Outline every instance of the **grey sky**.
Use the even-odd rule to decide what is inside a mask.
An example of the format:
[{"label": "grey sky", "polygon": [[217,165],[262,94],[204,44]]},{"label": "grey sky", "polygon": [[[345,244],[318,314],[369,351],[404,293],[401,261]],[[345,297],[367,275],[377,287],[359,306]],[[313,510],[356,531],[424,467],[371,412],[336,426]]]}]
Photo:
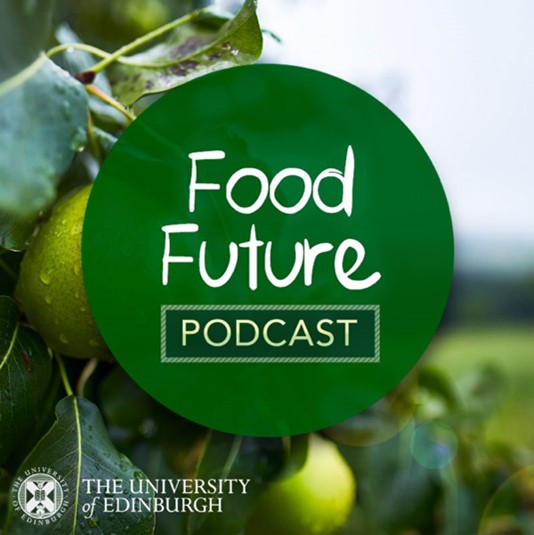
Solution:
[{"label": "grey sky", "polygon": [[389,105],[411,128],[426,148],[438,169],[449,197],[457,232],[463,236],[534,241],[534,1],[457,0],[259,0],[261,24],[283,38],[282,46],[267,38],[266,55],[270,60],[316,68],[344,78],[363,87]]}]

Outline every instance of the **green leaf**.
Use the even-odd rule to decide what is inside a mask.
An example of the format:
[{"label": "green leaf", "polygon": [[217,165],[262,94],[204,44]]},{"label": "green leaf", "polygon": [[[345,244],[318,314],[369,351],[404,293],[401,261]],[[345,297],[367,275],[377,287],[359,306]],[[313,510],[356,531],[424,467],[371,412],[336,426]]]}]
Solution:
[{"label": "green leaf", "polygon": [[[125,488],[129,487],[129,481],[146,477],[124,456],[119,454],[109,439],[101,416],[96,406],[87,400],[70,396],[61,400],[56,407],[56,421],[48,432],[41,440],[21,465],[15,477],[21,477],[26,470],[37,467],[48,467],[56,471],[65,478],[68,489],[68,505],[63,515],[54,523],[39,527],[39,534],[48,534],[77,535],[83,533],[99,533],[108,534],[125,532],[125,526],[129,526],[129,533],[133,535],[143,535],[153,533],[155,518],[154,514],[147,512],[136,513],[131,511],[119,514],[104,513],[102,499],[96,501],[96,508],[91,518],[86,519],[82,509],[84,504],[92,503],[94,496],[86,493],[86,485],[82,485],[82,479],[123,479]],[[6,529],[6,535],[22,535],[33,533],[35,529],[21,518],[21,514],[10,507]],[[140,494],[138,496],[146,499],[154,495]],[[106,493],[107,498],[113,497],[113,493]]]},{"label": "green leaf", "polygon": [[152,416],[152,398],[135,383],[129,377],[120,366],[115,366],[106,376],[101,382],[99,390],[99,399],[101,408],[107,422],[112,425],[120,428],[138,430],[142,425],[144,421]]},{"label": "green leaf", "polygon": [[256,14],[256,0],[246,0],[243,6],[234,18],[217,14],[212,10],[198,11],[191,15],[192,19],[180,26],[163,42],[141,53],[125,58],[128,64],[116,62],[108,68],[108,74],[114,95],[126,106],[130,106],[143,96],[169,90],[200,76],[225,68],[252,63],[260,57],[262,50],[262,34]]},{"label": "green leaf", "polygon": [[36,217],[31,217],[26,219],[22,218],[10,217],[0,212],[0,246],[5,249],[13,251],[21,251],[25,249],[32,234],[36,223]]},{"label": "green leaf", "polygon": [[[69,49],[60,55],[57,63],[72,75],[88,70],[94,65],[94,57],[90,54],[82,50],[74,49]],[[124,115],[95,96],[89,96],[89,107],[94,117],[105,123],[122,128],[126,127],[128,123]],[[77,34],[66,24],[61,24],[55,33],[55,37],[60,44],[82,43]],[[92,83],[106,94],[112,96],[111,88],[105,72],[99,72]]]},{"label": "green leaf", "polygon": [[53,385],[52,374],[52,362],[46,346],[40,336],[30,328],[19,323],[19,311],[15,302],[8,297],[0,296],[0,464],[4,463],[15,450],[20,450],[31,436],[43,414],[46,398]]},{"label": "green leaf", "polygon": [[[162,446],[155,444],[151,441],[143,440],[135,444],[129,453],[132,461],[142,469],[152,481],[164,479],[176,479],[177,475],[169,463],[165,450]],[[157,535],[185,535],[186,531],[185,520],[186,516],[168,511],[164,511],[157,514],[157,526],[156,531]],[[179,491],[172,496],[180,497],[191,497]]]},{"label": "green leaf", "polygon": [[25,68],[37,58],[41,51],[45,48],[49,34],[53,0],[4,0],[1,7],[0,26],[0,83],[14,75]]},{"label": "green leaf", "polygon": [[106,155],[112,149],[117,140],[117,138],[111,134],[97,127],[93,127],[93,133],[97,142],[98,142],[100,147]]},{"label": "green leaf", "polygon": [[283,468],[287,452],[282,438],[262,438],[240,437],[212,431],[209,436],[202,456],[199,463],[197,477],[201,479],[222,478],[250,479],[246,494],[237,493],[233,494],[228,494],[223,497],[223,513],[216,513],[190,514],[188,521],[188,535],[238,535],[243,529],[264,485],[275,478]]},{"label": "green leaf", "polygon": [[7,251],[0,249],[0,296],[8,296],[13,294],[17,282],[20,265],[23,255],[19,254],[19,253]]},{"label": "green leaf", "polygon": [[23,71],[0,85],[0,211],[6,216],[20,222],[23,218],[32,218],[41,210],[49,206],[55,198],[56,192],[55,188],[61,175],[69,165],[76,151],[81,149],[86,141],[87,115],[87,96],[83,87],[68,74],[44,56],[40,57]]},{"label": "green leaf", "polygon": [[[63,134],[60,129],[64,127],[64,120],[57,121],[63,108],[73,106],[80,97],[75,98],[80,89],[71,90],[66,98],[60,97],[48,102],[47,97],[54,94],[54,73],[57,83],[65,89],[66,83],[58,76],[51,63],[47,62],[42,54],[49,35],[53,0],[5,0],[2,5],[2,15],[0,19],[0,145],[0,246],[14,251],[24,249],[34,228],[38,212],[49,204],[54,197],[54,184],[69,162],[72,155],[71,147],[73,140],[69,128]],[[86,127],[83,116],[77,127]],[[60,127],[53,128],[55,120],[60,123]],[[64,153],[68,146],[68,154]]]},{"label": "green leaf", "polygon": [[499,406],[504,397],[506,384],[505,376],[498,367],[491,365],[487,365],[476,369],[458,380],[459,388],[459,393],[465,408],[464,411],[472,417],[484,420],[489,418]]},{"label": "green leaf", "polygon": [[7,498],[12,478],[10,474],[6,471],[0,468],[0,535],[2,532],[2,527],[4,523],[7,510]]}]

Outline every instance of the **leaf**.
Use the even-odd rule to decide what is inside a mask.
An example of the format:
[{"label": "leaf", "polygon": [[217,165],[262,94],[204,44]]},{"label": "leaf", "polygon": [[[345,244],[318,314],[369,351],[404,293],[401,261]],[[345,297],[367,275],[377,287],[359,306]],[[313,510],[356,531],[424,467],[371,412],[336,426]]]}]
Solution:
[{"label": "leaf", "polygon": [[197,470],[197,479],[222,478],[250,479],[246,494],[237,493],[233,494],[226,494],[223,498],[223,513],[206,513],[200,514],[192,513],[188,519],[188,535],[238,535],[243,529],[264,485],[275,478],[283,468],[286,455],[283,438],[262,438],[240,437],[218,432],[212,431],[209,436]]},{"label": "leaf", "polygon": [[87,115],[87,95],[82,85],[44,56],[40,56],[33,64],[24,71],[0,85],[0,211],[4,214],[3,221],[7,216],[19,222],[24,218],[31,219],[41,210],[49,206],[55,198],[55,188],[61,175],[69,165],[75,152],[83,147],[86,141]]},{"label": "leaf", "polygon": [[114,95],[126,106],[130,106],[143,96],[169,90],[200,76],[229,67],[253,63],[260,57],[262,50],[262,34],[256,14],[256,0],[246,0],[242,8],[233,19],[216,13],[208,9],[194,12],[190,21],[180,26],[163,42],[143,52],[123,59],[128,63],[117,62],[108,67],[108,74]]},{"label": "leaf", "polygon": [[5,249],[18,252],[23,250],[27,247],[29,239],[34,229],[36,222],[36,218],[32,217],[26,219],[22,218],[10,217],[0,212],[0,246]]},{"label": "leaf", "polygon": [[[52,0],[7,0],[3,3],[0,21],[0,149],[0,246],[12,250],[24,250],[34,228],[38,212],[49,205],[54,197],[54,187],[59,176],[70,162],[73,142],[84,142],[79,129],[85,130],[85,118],[84,91],[72,80],[66,81],[61,70],[55,68],[53,63],[45,59],[41,52],[46,45],[50,28]],[[75,126],[65,128],[65,113],[71,113]]]},{"label": "leaf", "polygon": [[[94,59],[92,55],[82,50],[74,49],[69,49],[60,56],[58,64],[72,75],[85,71],[91,68],[94,63]],[[89,107],[94,116],[100,120],[106,123],[123,128],[127,126],[128,122],[124,115],[95,96],[89,96]],[[55,33],[56,38],[60,44],[69,44],[82,42],[74,31],[66,24],[61,24]],[[92,83],[106,94],[111,96],[111,88],[105,72],[99,72]]]},{"label": "leaf", "polygon": [[367,446],[380,443],[390,439],[402,430],[415,413],[418,392],[416,375],[408,377],[394,389],[369,408],[343,422],[322,431],[335,441],[354,446]]},{"label": "leaf", "polygon": [[490,365],[486,365],[475,370],[459,379],[459,392],[466,412],[472,417],[484,420],[489,418],[499,406],[504,396],[506,383],[505,378],[502,372],[498,367]]},{"label": "leaf", "polygon": [[3,0],[0,21],[0,83],[22,70],[35,60],[46,45],[49,34],[53,0]]},{"label": "leaf", "polygon": [[[133,462],[137,464],[147,475],[152,481],[160,479],[170,479],[174,480],[178,477],[168,461],[168,457],[163,447],[150,441],[143,440],[137,443],[132,447],[130,455]],[[186,516],[167,511],[157,513],[157,527],[156,531],[157,535],[185,535],[186,531],[185,520]],[[174,496],[183,497],[189,497],[178,491]]]},{"label": "leaf", "polygon": [[204,428],[179,416],[155,401],[128,376],[120,366],[115,366],[104,378],[100,384],[98,397],[100,406],[109,428],[110,434],[114,435],[115,441],[128,446],[135,440],[142,438],[164,448],[169,462],[175,472],[184,477],[193,477],[206,433]]},{"label": "leaf", "polygon": [[127,375],[120,366],[115,366],[106,376],[101,382],[99,390],[99,398],[103,413],[108,423],[124,429],[133,429],[138,430],[142,425],[144,421],[152,416],[152,400],[148,394],[144,391],[132,380]]},{"label": "leaf", "polygon": [[[123,479],[125,489],[129,486],[129,481],[147,477],[124,456],[119,454],[108,438],[102,418],[96,406],[87,400],[70,396],[61,400],[56,407],[56,422],[24,461],[15,477],[22,477],[25,471],[37,467],[49,467],[65,478],[68,489],[65,498],[68,502],[65,512],[56,522],[39,527],[39,534],[48,534],[77,535],[83,533],[124,533],[127,525],[131,535],[149,534],[153,532],[155,520],[154,514],[145,511],[137,513],[129,511],[119,514],[104,513],[101,494],[91,518],[86,519],[83,510],[84,504],[91,503],[96,495],[87,494],[87,484],[83,484],[83,479]],[[6,531],[6,535],[23,535],[34,532],[34,528],[21,518],[21,511],[16,511],[10,503]],[[136,494],[139,498],[153,498],[153,494]],[[118,495],[106,491],[106,499]]]},{"label": "leaf", "polygon": [[23,255],[13,252],[7,251],[0,249],[0,296],[5,296],[12,295],[14,291],[17,282],[20,265]]},{"label": "leaf", "polygon": [[[0,497],[7,496],[8,491],[11,483],[11,477],[8,472],[0,468]],[[3,525],[7,511],[7,502],[1,499],[0,500],[0,533],[2,533],[1,525]]]},{"label": "leaf", "polygon": [[117,138],[111,134],[97,127],[93,127],[93,133],[96,140],[103,151],[107,154],[113,147],[117,140]]},{"label": "leaf", "polygon": [[15,450],[23,448],[42,417],[46,406],[45,402],[53,384],[52,372],[53,368],[51,359],[46,346],[40,336],[30,328],[19,323],[19,311],[15,302],[10,297],[0,296],[0,465],[5,463]]}]

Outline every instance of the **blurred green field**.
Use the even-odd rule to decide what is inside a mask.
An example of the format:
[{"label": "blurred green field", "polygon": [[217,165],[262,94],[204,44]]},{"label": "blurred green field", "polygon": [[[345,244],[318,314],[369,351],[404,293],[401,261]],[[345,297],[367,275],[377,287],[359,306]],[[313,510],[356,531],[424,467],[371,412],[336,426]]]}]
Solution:
[{"label": "blurred green field", "polygon": [[488,441],[505,442],[519,447],[524,446],[534,450],[534,425],[532,425],[532,415],[534,411],[534,324],[524,324],[522,325],[496,325],[476,327],[451,328],[437,337],[427,352],[423,363],[439,368],[460,389],[463,381],[481,369],[491,367],[503,377],[503,390],[499,403],[487,421],[486,432]]}]

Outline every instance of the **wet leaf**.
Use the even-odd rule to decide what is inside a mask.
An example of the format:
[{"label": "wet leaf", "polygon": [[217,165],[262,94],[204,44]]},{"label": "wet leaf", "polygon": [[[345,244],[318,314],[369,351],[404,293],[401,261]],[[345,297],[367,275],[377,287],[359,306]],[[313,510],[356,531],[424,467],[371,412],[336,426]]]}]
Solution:
[{"label": "wet leaf", "polygon": [[4,215],[18,221],[35,217],[39,211],[49,206],[55,198],[57,184],[61,175],[69,165],[76,151],[81,149],[86,141],[87,113],[87,96],[83,87],[68,74],[42,55],[24,74],[8,80],[0,85],[0,177],[0,210]]},{"label": "wet leaf", "polygon": [[41,338],[35,331],[19,322],[19,311],[15,302],[10,297],[0,296],[0,465],[4,464],[15,450],[20,451],[30,439],[43,415],[48,395],[53,388],[53,365],[46,346]]},{"label": "wet leaf", "polygon": [[216,513],[190,514],[188,521],[188,535],[238,535],[242,530],[265,484],[274,479],[283,468],[287,453],[283,439],[279,438],[262,438],[240,437],[212,431],[209,436],[202,456],[198,466],[197,477],[201,479],[222,478],[250,479],[246,493],[226,494],[223,498],[223,513]]},{"label": "wet leaf", "polygon": [[[40,441],[24,461],[15,476],[20,478],[26,470],[37,467],[49,467],[65,478],[68,489],[64,498],[68,503],[65,512],[56,522],[39,527],[39,533],[47,534],[77,535],[81,533],[124,533],[126,525],[131,535],[143,535],[153,533],[155,518],[154,514],[144,511],[139,513],[130,511],[119,514],[104,513],[102,496],[97,500],[95,510],[88,520],[83,511],[84,504],[92,503],[94,496],[88,493],[84,479],[123,479],[124,488],[128,488],[131,480],[147,477],[125,457],[118,452],[109,440],[101,415],[97,407],[87,400],[70,396],[61,400],[56,407],[56,421],[48,432]],[[10,506],[5,535],[22,535],[33,533],[35,528],[20,518],[22,514]],[[110,498],[117,495],[107,491],[105,497]],[[138,497],[148,498],[153,495],[139,494]],[[121,492],[120,497],[129,497]]]},{"label": "wet leaf", "polygon": [[25,68],[35,60],[46,45],[50,28],[53,0],[4,0],[1,7],[0,26],[0,83],[14,75]]},{"label": "wet leaf", "polygon": [[32,234],[36,223],[36,217],[23,218],[11,217],[0,212],[0,246],[5,249],[12,251],[21,251],[25,249]]},{"label": "wet leaf", "polygon": [[203,10],[195,12],[190,21],[180,26],[163,42],[143,52],[126,58],[128,63],[114,63],[107,70],[114,95],[126,106],[130,106],[143,96],[169,90],[202,75],[229,67],[252,63],[260,57],[262,49],[262,35],[256,15],[256,0],[246,0],[243,6],[234,18],[218,14],[211,10]]}]

